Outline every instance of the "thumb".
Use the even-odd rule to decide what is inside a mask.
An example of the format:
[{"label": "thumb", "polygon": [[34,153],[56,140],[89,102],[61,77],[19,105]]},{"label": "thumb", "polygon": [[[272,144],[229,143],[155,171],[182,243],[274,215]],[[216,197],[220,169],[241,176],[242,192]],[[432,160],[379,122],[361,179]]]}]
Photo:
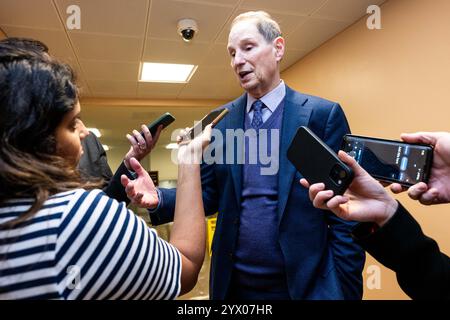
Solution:
[{"label": "thumb", "polygon": [[402,133],[401,135],[401,139],[406,142],[411,143],[423,143],[427,144],[436,145],[437,139],[438,139],[438,135],[437,133],[427,132],[418,132],[414,133]]},{"label": "thumb", "polygon": [[354,171],[355,176],[364,175],[364,174],[368,174],[356,161],[356,160],[345,152],[341,150],[338,153],[338,157]]},{"label": "thumb", "polygon": [[121,183],[123,187],[126,187],[130,181],[130,179],[125,175],[121,175]]},{"label": "thumb", "polygon": [[146,172],[137,159],[133,157],[129,160],[132,170],[139,176],[141,176],[145,174]]},{"label": "thumb", "polygon": [[202,139],[202,147],[204,148],[211,142],[212,130],[212,125],[210,124],[206,126],[203,132]]}]

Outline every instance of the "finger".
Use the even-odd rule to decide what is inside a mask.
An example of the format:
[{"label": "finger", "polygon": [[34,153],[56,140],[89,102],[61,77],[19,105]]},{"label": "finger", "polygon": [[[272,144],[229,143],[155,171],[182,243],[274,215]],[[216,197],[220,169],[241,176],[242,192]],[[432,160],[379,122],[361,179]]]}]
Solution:
[{"label": "finger", "polygon": [[211,140],[212,132],[212,124],[210,124],[206,126],[204,130],[202,135],[203,137],[203,141],[205,141],[209,142]]},{"label": "finger", "polygon": [[315,197],[316,197],[317,193],[325,189],[325,185],[322,183],[318,183],[311,185],[309,188],[309,197],[311,201],[314,201]]},{"label": "finger", "polygon": [[144,145],[145,147],[146,143],[146,142],[144,138],[141,134],[141,133],[136,130],[133,130],[133,135],[136,140],[140,146]]},{"label": "finger", "polygon": [[331,210],[335,211],[335,210],[339,209],[340,205],[343,204],[347,203],[349,200],[349,198],[345,196],[341,196],[339,195],[332,198],[328,201],[326,202],[326,206]]},{"label": "finger", "polygon": [[431,205],[438,202],[438,196],[439,194],[437,190],[438,189],[432,188],[426,192],[421,195],[419,200],[420,202],[421,203],[425,205]]},{"label": "finger", "polygon": [[126,134],[126,137],[130,143],[132,147],[136,150],[136,147],[138,150],[138,147],[136,139],[135,140],[134,136],[129,135],[131,134]]},{"label": "finger", "polygon": [[212,125],[210,124],[206,126],[204,131],[203,132],[201,138],[202,136],[202,148],[204,148],[209,145],[210,141],[211,143],[212,129]]},{"label": "finger", "polygon": [[427,186],[425,183],[422,182],[412,186],[408,189],[408,196],[413,199],[416,200],[417,200],[426,192],[427,192],[428,187]]},{"label": "finger", "polygon": [[146,125],[141,125],[142,133],[144,134],[144,138],[147,145],[147,146],[151,146],[152,145],[152,141],[153,139],[152,135],[150,131]]},{"label": "finger", "polygon": [[179,144],[183,142],[188,142],[190,141],[190,137],[188,133],[188,129],[190,128],[184,128],[186,129],[181,129],[177,137],[177,143]]},{"label": "finger", "polygon": [[437,141],[439,134],[430,132],[417,132],[415,133],[402,133],[401,135],[401,139],[406,142],[411,143],[421,143],[435,145]]},{"label": "finger", "polygon": [[397,194],[403,192],[407,190],[405,187],[398,183],[394,183],[390,185],[390,189],[393,193]]},{"label": "finger", "polygon": [[308,181],[306,179],[302,178],[301,180],[300,178],[300,183],[303,187],[308,188],[310,187],[310,185]]},{"label": "finger", "polygon": [[122,186],[126,188],[130,181],[130,179],[125,175],[121,175],[121,178],[120,176]]},{"label": "finger", "polygon": [[147,173],[136,158],[132,157],[129,161],[132,169],[139,177],[143,176]]},{"label": "finger", "polygon": [[313,201],[313,205],[317,208],[328,209],[326,203],[329,199],[333,197],[334,193],[332,190],[324,190],[326,191],[321,191],[316,194],[316,196]]},{"label": "finger", "polygon": [[161,133],[164,127],[162,126],[164,125],[160,125],[157,130],[154,137],[153,138],[152,144],[153,146],[156,145],[156,144],[159,139]]},{"label": "finger", "polygon": [[125,188],[125,193],[126,193],[128,198],[133,199],[135,196],[136,192],[134,186],[134,185],[131,181]]},{"label": "finger", "polygon": [[143,193],[139,192],[138,192],[133,199],[133,201],[136,205],[140,205],[142,202],[143,197]]},{"label": "finger", "polygon": [[354,171],[355,176],[366,175],[368,175],[368,173],[358,164],[356,160],[345,152],[341,150],[338,153],[338,157]]}]

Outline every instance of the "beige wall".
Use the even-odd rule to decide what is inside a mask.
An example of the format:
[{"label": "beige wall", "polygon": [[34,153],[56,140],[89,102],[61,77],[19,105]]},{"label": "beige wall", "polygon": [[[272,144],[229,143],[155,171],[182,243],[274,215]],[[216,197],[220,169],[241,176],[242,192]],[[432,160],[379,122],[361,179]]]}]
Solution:
[{"label": "beige wall", "polygon": [[[402,132],[450,130],[450,0],[390,0],[381,6],[382,30],[369,30],[366,26],[366,18],[361,20],[314,51],[281,75],[287,84],[299,91],[323,97],[341,103],[346,113],[353,133],[394,139],[398,139]],[[450,205],[424,207],[402,196],[398,197],[415,216],[427,234],[438,241],[443,252],[450,253]],[[407,297],[398,286],[394,273],[383,267],[381,275],[381,290],[370,290],[365,286],[364,299],[403,299]],[[365,273],[365,284],[368,280],[366,272],[369,265],[379,265],[372,257],[368,257]]]},{"label": "beige wall", "polygon": [[0,28],[0,40],[7,38],[6,37],[6,36],[2,30]]}]

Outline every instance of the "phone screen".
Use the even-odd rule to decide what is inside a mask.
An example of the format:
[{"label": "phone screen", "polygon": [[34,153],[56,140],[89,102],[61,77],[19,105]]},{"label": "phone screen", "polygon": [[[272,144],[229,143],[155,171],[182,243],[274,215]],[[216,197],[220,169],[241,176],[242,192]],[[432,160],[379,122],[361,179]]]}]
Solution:
[{"label": "phone screen", "polygon": [[398,182],[404,185],[412,185],[422,181],[427,181],[429,173],[432,151],[433,149],[429,146],[417,145],[387,140],[346,135],[343,144],[343,150],[353,157],[368,173],[378,179],[393,182]]}]

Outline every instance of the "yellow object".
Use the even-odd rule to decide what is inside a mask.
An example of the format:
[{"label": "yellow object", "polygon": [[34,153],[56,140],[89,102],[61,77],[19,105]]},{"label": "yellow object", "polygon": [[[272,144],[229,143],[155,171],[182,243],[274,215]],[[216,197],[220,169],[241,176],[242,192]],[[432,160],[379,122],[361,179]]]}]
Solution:
[{"label": "yellow object", "polygon": [[215,217],[213,218],[211,218],[207,219],[207,245],[209,256],[211,256],[212,252],[212,242],[216,225],[217,218]]}]

